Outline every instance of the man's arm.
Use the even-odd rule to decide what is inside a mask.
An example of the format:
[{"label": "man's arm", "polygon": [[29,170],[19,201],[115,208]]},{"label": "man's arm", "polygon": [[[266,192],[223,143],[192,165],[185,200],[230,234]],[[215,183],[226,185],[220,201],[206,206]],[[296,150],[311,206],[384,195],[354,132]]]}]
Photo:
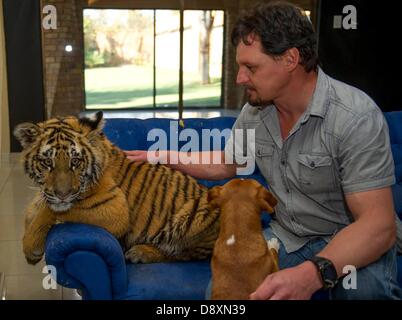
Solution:
[{"label": "man's arm", "polygon": [[[160,151],[155,154],[155,152],[151,152],[140,150],[135,150],[131,151],[125,151],[128,158],[135,161],[148,161],[152,163],[162,163],[173,169],[181,171],[198,179],[219,180],[234,177],[236,174],[236,168],[239,167],[235,164],[225,164],[225,156],[223,151],[216,151],[194,152],[189,153],[173,151]],[[183,164],[182,159],[192,160]]]},{"label": "man's arm", "polygon": [[345,265],[352,265],[358,268],[366,266],[378,259],[393,246],[396,240],[395,210],[394,209],[391,187],[369,191],[353,193],[345,195],[347,204],[355,220],[355,222],[341,230],[333,239],[318,255],[327,258],[333,262],[337,270],[338,276],[342,276],[342,270]]},{"label": "man's arm", "polygon": [[[340,231],[318,255],[331,260],[334,264],[339,277],[343,275],[343,268],[347,265],[352,265],[358,268],[364,267],[380,258],[384,253],[390,249],[395,242],[396,236],[395,216],[391,188],[387,187],[380,189],[369,191],[346,194],[346,201],[355,221]],[[298,266],[282,270],[267,277],[257,290],[251,295],[251,299],[310,299],[313,293],[322,287],[320,276],[313,262],[307,261]]]}]

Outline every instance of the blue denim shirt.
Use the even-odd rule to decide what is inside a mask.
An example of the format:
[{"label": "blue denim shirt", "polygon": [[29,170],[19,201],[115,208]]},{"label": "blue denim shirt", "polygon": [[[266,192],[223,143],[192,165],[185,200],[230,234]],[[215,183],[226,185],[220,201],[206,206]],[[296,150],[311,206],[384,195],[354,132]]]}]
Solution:
[{"label": "blue denim shirt", "polygon": [[[246,104],[234,125],[233,129],[255,129],[255,149],[250,153],[268,183],[271,191],[279,200],[271,227],[274,233],[283,243],[287,252],[294,252],[314,237],[321,237],[328,242],[338,231],[352,222],[353,218],[345,202],[344,195],[349,193],[360,192],[390,186],[395,183],[394,167],[387,124],[382,112],[371,98],[358,89],[331,78],[319,69],[315,91],[308,107],[285,140],[282,140],[277,111],[275,106],[256,107]],[[232,149],[234,139],[229,139],[226,149]]]}]

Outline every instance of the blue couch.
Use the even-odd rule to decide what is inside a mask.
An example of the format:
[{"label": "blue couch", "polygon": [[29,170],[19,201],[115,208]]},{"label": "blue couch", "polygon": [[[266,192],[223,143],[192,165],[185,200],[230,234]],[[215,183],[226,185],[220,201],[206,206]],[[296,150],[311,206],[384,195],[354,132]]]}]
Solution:
[{"label": "blue couch", "polygon": [[[114,237],[102,228],[90,225],[66,223],[54,226],[48,234],[45,250],[45,257],[47,264],[55,266],[57,271],[57,282],[62,286],[81,289],[84,299],[161,299],[165,300],[174,299],[181,300],[204,299],[205,291],[211,275],[209,261],[145,264],[147,265],[126,263],[119,243]],[[110,140],[125,150],[146,149],[155,142],[147,140],[147,133],[154,128],[161,128],[168,132],[170,120],[176,125],[177,130],[173,130],[172,134],[179,134],[183,129],[177,126],[177,121],[164,119],[149,119],[145,120],[131,119],[108,119],[104,131]],[[393,188],[396,211],[402,218],[402,125],[402,112],[386,113],[386,118],[389,124],[392,143],[392,149],[396,166],[397,183]],[[202,129],[209,129],[216,128],[220,130],[232,127],[235,119],[230,116],[210,119],[185,119],[185,128],[195,128],[200,134]],[[209,187],[227,182],[224,180],[215,182],[211,181],[200,180],[201,183]],[[402,256],[398,256],[399,282],[402,287]],[[250,177],[256,179],[265,184],[264,180],[257,170]],[[267,224],[270,218],[266,215],[261,223]],[[187,142],[179,142],[179,148]],[[225,144],[222,138],[220,149]]]}]

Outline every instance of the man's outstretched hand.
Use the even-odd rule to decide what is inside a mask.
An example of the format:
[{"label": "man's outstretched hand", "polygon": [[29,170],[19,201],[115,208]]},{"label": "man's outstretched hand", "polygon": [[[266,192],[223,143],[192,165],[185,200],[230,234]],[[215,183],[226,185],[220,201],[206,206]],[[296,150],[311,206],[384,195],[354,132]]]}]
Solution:
[{"label": "man's outstretched hand", "polygon": [[309,261],[307,261],[297,266],[281,270],[267,276],[263,282],[257,289],[257,290],[249,296],[251,300],[306,300],[310,299],[314,292],[321,288],[322,284],[317,270],[313,263]]},{"label": "man's outstretched hand", "polygon": [[124,151],[127,156],[127,158],[131,160],[140,162],[142,161],[146,162],[146,161],[153,164],[159,163],[163,164],[167,164],[168,162],[168,151],[156,151],[136,150],[132,150],[130,151]]},{"label": "man's outstretched hand", "polygon": [[147,156],[147,151],[145,150],[132,150],[128,151],[124,151],[128,159],[135,161],[148,161]]}]

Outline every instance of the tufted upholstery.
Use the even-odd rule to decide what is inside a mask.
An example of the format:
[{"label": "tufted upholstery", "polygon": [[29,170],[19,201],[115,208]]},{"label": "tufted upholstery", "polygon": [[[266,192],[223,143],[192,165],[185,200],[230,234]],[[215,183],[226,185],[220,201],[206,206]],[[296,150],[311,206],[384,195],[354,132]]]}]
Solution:
[{"label": "tufted upholstery", "polygon": [[[68,223],[54,226],[47,237],[45,252],[46,261],[48,265],[55,265],[57,272],[57,280],[59,284],[72,288],[78,288],[82,290],[84,299],[203,299],[205,290],[210,278],[209,261],[166,263],[159,263],[147,265],[125,264],[122,250],[117,240],[102,228],[89,225]],[[170,134],[182,135],[183,140],[176,147],[167,143],[167,148],[175,149],[180,148],[188,141],[184,137],[186,128],[194,128],[201,134],[203,129],[230,129],[235,121],[231,116],[211,119],[185,119],[185,128],[178,127],[177,121],[166,119],[111,119],[107,121],[104,131],[110,140],[125,150],[146,149],[156,142],[147,140],[147,133],[154,128],[161,128]],[[393,187],[394,200],[397,213],[402,217],[402,112],[392,112],[385,114],[389,126],[393,153],[396,167],[396,174],[397,182]],[[199,181],[209,187],[226,182],[228,180],[216,181]],[[398,257],[399,281],[402,286],[402,257]],[[265,184],[264,180],[257,170],[249,178],[254,178]],[[224,138],[215,149],[224,147]],[[269,222],[266,215],[263,224]],[[173,122],[172,130],[168,125]]]}]

